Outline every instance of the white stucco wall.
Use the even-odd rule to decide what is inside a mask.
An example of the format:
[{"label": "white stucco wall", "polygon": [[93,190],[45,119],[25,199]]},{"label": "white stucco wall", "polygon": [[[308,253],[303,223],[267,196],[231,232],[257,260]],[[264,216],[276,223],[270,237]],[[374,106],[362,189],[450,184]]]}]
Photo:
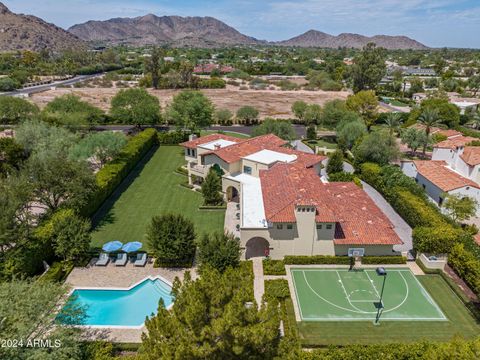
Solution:
[{"label": "white stucco wall", "polygon": [[413,162],[409,161],[410,162],[404,161],[402,162],[401,163],[401,168],[403,173],[407,176],[412,178],[416,178],[418,173],[416,167]]}]

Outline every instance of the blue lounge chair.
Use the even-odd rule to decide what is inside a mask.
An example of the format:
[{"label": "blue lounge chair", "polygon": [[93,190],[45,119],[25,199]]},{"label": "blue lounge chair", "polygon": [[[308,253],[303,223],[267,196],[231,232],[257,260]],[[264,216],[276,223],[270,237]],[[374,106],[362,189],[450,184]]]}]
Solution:
[{"label": "blue lounge chair", "polygon": [[147,253],[138,253],[134,262],[134,266],[137,266],[142,267],[146,265],[147,261]]},{"label": "blue lounge chair", "polygon": [[115,266],[125,266],[128,260],[127,254],[125,253],[119,253],[115,261]]},{"label": "blue lounge chair", "polygon": [[110,259],[108,254],[106,253],[101,253],[98,259],[95,263],[96,266],[106,266],[108,263]]}]

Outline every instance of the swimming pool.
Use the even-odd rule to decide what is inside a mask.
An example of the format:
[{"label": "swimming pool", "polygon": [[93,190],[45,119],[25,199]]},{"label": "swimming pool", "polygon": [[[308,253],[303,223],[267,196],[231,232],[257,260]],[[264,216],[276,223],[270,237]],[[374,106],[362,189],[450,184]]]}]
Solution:
[{"label": "swimming pool", "polygon": [[85,317],[79,325],[96,326],[116,326],[120,327],[141,326],[144,322],[146,317],[156,313],[161,298],[167,308],[174,302],[171,293],[171,286],[160,279],[147,279],[139,284],[128,290],[83,289],[76,289],[70,297],[65,307],[66,308],[70,306],[81,307],[85,312]]}]

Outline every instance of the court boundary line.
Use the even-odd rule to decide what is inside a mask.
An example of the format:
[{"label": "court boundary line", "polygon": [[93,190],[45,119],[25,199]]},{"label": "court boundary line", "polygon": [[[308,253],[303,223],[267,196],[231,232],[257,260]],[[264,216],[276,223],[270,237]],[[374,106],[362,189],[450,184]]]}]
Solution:
[{"label": "court boundary line", "polygon": [[[367,314],[370,312],[359,312],[352,309],[347,309],[333,303],[325,299],[316,292],[311,286],[306,278],[305,272],[310,272],[335,271],[340,280],[342,280],[337,271],[348,272],[348,268],[325,269],[327,268],[315,268],[305,269],[292,267],[289,270],[295,293],[297,305],[300,315],[302,321],[361,321],[372,320],[373,318],[343,318],[309,317],[305,317],[303,313],[293,272],[297,272],[302,274],[306,284],[313,293],[322,300],[329,304],[342,310],[346,310],[350,312]],[[419,286],[425,299],[434,306],[441,316],[440,318],[421,317],[409,318],[385,318],[382,320],[391,321],[448,321],[448,319],[435,301],[421,283],[409,269],[395,268],[393,270],[399,273],[403,280],[406,286],[406,296],[400,304],[393,308],[384,312],[392,311],[403,305],[408,298],[409,292],[409,287],[407,281],[401,272],[409,272],[413,277]],[[356,308],[349,300],[348,295],[346,299],[347,299],[352,307]],[[347,294],[342,281],[341,284],[345,294]],[[370,269],[362,269],[370,279],[366,270]],[[370,300],[365,300],[365,302],[370,302]]]}]

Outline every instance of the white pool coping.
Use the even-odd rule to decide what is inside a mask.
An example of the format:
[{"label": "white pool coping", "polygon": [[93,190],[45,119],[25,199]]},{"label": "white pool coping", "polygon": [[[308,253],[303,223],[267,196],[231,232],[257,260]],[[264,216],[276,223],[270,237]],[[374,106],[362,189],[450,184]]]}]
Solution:
[{"label": "white pool coping", "polygon": [[[122,291],[128,291],[139,285],[147,280],[151,280],[152,281],[156,280],[160,280],[164,282],[172,288],[173,288],[173,284],[170,281],[159,275],[153,276],[149,275],[139,281],[128,287],[101,287],[79,286],[73,287],[67,294],[69,299],[75,290],[89,290]],[[140,325],[129,325],[131,326],[123,325],[66,325],[78,328],[105,329],[141,329],[145,326],[145,322]],[[173,302],[165,309],[170,310],[173,306]]]}]

